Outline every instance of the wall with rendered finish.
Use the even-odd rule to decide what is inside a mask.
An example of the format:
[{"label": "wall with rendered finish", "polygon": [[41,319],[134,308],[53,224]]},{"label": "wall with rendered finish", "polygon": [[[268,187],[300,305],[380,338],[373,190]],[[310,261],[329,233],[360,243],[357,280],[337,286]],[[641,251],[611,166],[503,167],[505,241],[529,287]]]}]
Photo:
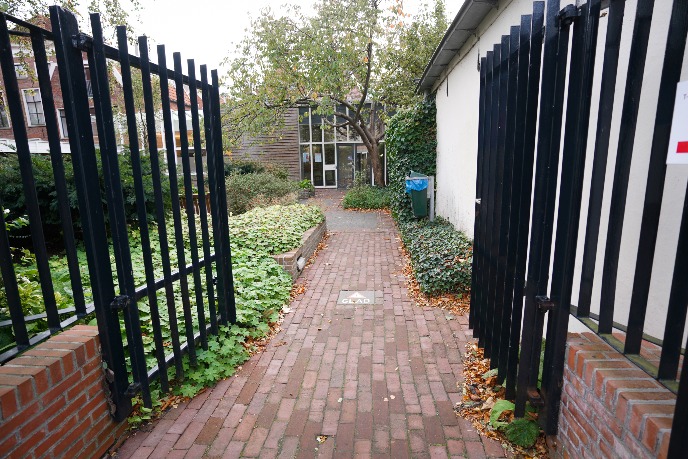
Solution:
[{"label": "wall with rendered finish", "polygon": [[[449,220],[461,231],[473,237],[478,119],[479,77],[477,62],[512,26],[520,23],[520,16],[532,12],[532,0],[500,1],[498,7],[486,17],[473,38],[466,43],[448,67],[443,77],[438,79],[433,89],[436,95],[438,133],[437,214]],[[621,247],[614,320],[626,325],[629,310],[647,174],[668,25],[672,2],[656,2],[651,31],[636,133]],[[654,337],[662,338],[677,242],[682,206],[688,180],[688,166],[669,166],[667,174],[656,254],[653,266],[653,273],[645,331]],[[592,312],[599,313],[600,291],[616,152],[618,144],[629,53],[637,0],[627,0],[626,5],[605,186],[592,305]],[[582,257],[597,120],[603,56],[608,10],[603,10],[601,15],[590,124],[576,268],[572,302],[577,305]],[[688,65],[684,62],[682,79],[688,79]]]}]

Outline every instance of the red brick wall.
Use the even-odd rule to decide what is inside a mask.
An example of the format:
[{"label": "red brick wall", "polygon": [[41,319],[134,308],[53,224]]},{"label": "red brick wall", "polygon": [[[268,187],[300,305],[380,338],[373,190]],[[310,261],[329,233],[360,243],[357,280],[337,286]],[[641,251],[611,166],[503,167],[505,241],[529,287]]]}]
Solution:
[{"label": "red brick wall", "polygon": [[103,387],[102,363],[97,328],[82,325],[63,332],[0,367],[0,457],[18,458],[59,457],[71,458],[100,457],[121,437],[127,426],[127,422],[115,423],[111,418]]},{"label": "red brick wall", "polygon": [[557,440],[556,458],[618,457],[639,459],[646,458],[666,458],[676,396],[593,333],[585,333],[581,335],[574,335],[569,339]]}]

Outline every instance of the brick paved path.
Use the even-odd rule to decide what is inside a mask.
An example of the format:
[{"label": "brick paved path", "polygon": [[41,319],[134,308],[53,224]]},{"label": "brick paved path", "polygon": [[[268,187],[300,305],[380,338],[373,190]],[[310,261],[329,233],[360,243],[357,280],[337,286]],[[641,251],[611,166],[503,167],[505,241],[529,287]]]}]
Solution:
[{"label": "brick paved path", "polygon": [[[298,281],[307,283],[307,292],[291,304],[292,311],[286,315],[281,331],[262,354],[253,356],[236,375],[190,401],[166,413],[149,432],[140,432],[128,439],[118,452],[119,458],[259,457],[264,458],[359,457],[418,458],[467,457],[471,458],[505,457],[499,443],[481,439],[469,423],[455,416],[452,405],[461,399],[457,383],[462,375],[461,357],[466,339],[466,318],[453,316],[440,309],[416,307],[408,297],[401,271],[403,261],[398,236],[389,215],[370,213],[375,229],[333,231],[325,248]],[[336,305],[339,290],[375,290],[376,305]],[[321,434],[328,437],[321,445],[316,439]]]}]

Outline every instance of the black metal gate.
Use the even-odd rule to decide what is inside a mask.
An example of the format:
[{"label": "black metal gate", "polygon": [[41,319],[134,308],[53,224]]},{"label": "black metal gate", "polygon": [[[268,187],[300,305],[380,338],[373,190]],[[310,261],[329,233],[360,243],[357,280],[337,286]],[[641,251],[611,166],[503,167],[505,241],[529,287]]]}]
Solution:
[{"label": "black metal gate", "polygon": [[[589,0],[581,6],[568,5],[561,9],[560,0],[533,3],[533,15],[526,15],[480,62],[481,83],[474,253],[470,324],[502,382],[506,379],[506,397],[516,401],[515,415],[523,417],[527,400],[543,409],[540,419],[547,435],[557,432],[568,322],[571,312],[613,346],[628,355],[678,395],[670,452],[672,458],[688,448],[688,367],[684,359],[681,382],[676,381],[688,303],[688,199],[684,206],[659,368],[653,368],[640,355],[667,166],[665,162],[677,86],[680,76],[688,30],[688,0],[674,0],[664,57],[657,106],[630,311],[626,326],[612,322],[627,193],[654,0],[638,0],[630,50],[613,185],[603,271],[600,315],[590,312],[613,110],[625,0],[610,0],[601,74],[601,86],[594,154],[586,159],[601,0]],[[589,207],[587,215],[579,301],[577,308],[571,304],[580,220],[586,160],[592,164]],[[627,333],[623,343],[611,334],[614,327]],[[547,324],[544,358],[541,363],[541,347],[545,319]],[[542,364],[542,383],[537,378]]]},{"label": "black metal gate", "polygon": [[[207,348],[207,333],[218,334],[218,325],[233,323],[236,319],[223,162],[218,75],[201,66],[198,81],[194,60],[189,60],[185,75],[179,53],[174,53],[174,71],[167,68],[165,47],[157,46],[157,65],[149,61],[147,37],[138,38],[139,57],[129,54],[126,30],[123,26],[117,28],[118,49],[105,44],[99,15],[90,15],[93,37],[80,32],[74,15],[58,7],[50,7],[50,31],[3,14],[0,23],[0,60],[5,92],[21,173],[33,245],[46,312],[35,317],[24,318],[13,263],[13,258],[3,215],[0,211],[0,251],[3,281],[16,345],[0,354],[2,362],[94,311],[96,317],[115,419],[124,419],[131,411],[131,397],[140,391],[145,405],[151,407],[149,381],[157,377],[166,392],[169,387],[167,367],[174,365],[177,379],[183,379],[182,353],[187,353],[194,364],[197,345]],[[57,310],[32,167],[32,160],[12,47],[20,39],[23,50],[33,56],[49,145],[65,248],[74,299],[74,308]],[[122,190],[112,99],[115,89],[123,95],[126,132],[134,182],[146,285],[135,285]],[[64,125],[68,133],[83,241],[86,251],[90,286],[82,285],[67,186],[54,91],[46,50],[46,42],[54,50],[60,82],[59,92],[64,104]],[[146,366],[138,303],[149,306],[157,366]],[[146,198],[155,200],[155,219],[163,276],[155,276],[146,204]],[[169,179],[174,234],[168,234],[161,183]],[[155,198],[145,196],[142,156],[144,150],[149,158]],[[49,330],[31,336],[27,331],[27,321],[46,316]],[[136,87],[142,90],[143,110],[136,107],[131,67],[141,70]],[[180,207],[177,165],[179,151],[186,209]],[[199,189],[200,227],[196,224],[192,192],[194,185]],[[163,342],[160,324],[162,315],[169,323],[171,343]],[[161,110],[165,145],[158,145],[156,117]],[[159,76],[159,108],[155,108],[152,75]],[[136,121],[145,111],[144,144],[140,141]],[[179,139],[174,139],[172,114],[174,110],[179,120]],[[113,84],[112,62],[121,74],[121,84]],[[175,295],[184,301],[180,318],[175,308]],[[94,301],[87,305],[82,291],[89,287]],[[174,81],[176,100],[170,100],[169,79]],[[164,297],[165,310],[158,307],[158,294]],[[159,161],[158,152],[164,149],[167,163]],[[105,196],[101,196],[99,176],[103,176]],[[126,346],[121,334],[121,315],[126,333]],[[111,252],[115,257],[116,272],[112,272]],[[206,209],[206,189],[209,194],[210,209]],[[176,249],[176,259],[172,259],[170,247]],[[187,128],[187,112],[190,112],[191,126]],[[191,171],[191,158],[195,159],[195,171]],[[191,246],[185,255],[185,242]]]}]

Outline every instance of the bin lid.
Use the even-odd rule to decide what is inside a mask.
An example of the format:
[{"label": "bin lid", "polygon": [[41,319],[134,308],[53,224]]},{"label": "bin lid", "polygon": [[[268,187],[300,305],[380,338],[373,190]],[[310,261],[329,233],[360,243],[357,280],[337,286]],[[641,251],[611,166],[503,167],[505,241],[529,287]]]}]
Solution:
[{"label": "bin lid", "polygon": [[405,184],[406,182],[406,193],[410,193],[412,190],[416,191],[420,191],[424,190],[428,188],[428,177],[406,177]]}]

